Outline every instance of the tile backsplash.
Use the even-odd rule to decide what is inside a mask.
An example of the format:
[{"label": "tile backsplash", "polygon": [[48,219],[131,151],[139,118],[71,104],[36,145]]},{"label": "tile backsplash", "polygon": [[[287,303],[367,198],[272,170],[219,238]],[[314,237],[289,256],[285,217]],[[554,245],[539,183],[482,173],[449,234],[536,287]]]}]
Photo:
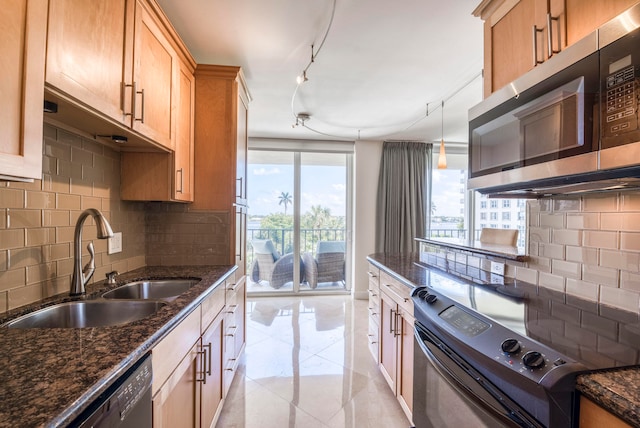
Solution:
[{"label": "tile backsplash", "polygon": [[557,199],[545,199],[528,202],[528,246],[529,262],[524,266],[516,266],[516,278],[604,304],[634,312],[640,312],[640,192],[624,192]]},{"label": "tile backsplash", "polygon": [[92,240],[95,247],[96,270],[92,281],[103,281],[107,272],[114,270],[124,272],[147,265],[212,264],[226,264],[225,254],[229,254],[228,245],[229,218],[227,212],[190,212],[186,204],[132,202],[120,200],[120,153],[91,139],[45,124],[43,151],[43,178],[30,183],[0,181],[0,313],[56,294],[68,292],[73,268],[73,239],[76,220],[85,208],[97,208],[106,216],[114,231],[123,233],[123,252],[107,255],[107,240],[96,239],[96,230],[91,218],[87,219],[83,231],[83,266],[88,257],[86,246]]}]

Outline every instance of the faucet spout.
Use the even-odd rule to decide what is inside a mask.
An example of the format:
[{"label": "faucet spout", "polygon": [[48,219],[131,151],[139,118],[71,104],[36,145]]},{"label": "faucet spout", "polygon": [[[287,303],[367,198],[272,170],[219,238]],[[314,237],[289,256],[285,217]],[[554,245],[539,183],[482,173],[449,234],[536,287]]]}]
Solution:
[{"label": "faucet spout", "polygon": [[113,232],[109,223],[100,211],[90,207],[81,213],[76,223],[74,237],[74,268],[73,275],[70,287],[70,295],[75,296],[85,294],[85,286],[88,282],[93,274],[95,268],[93,244],[90,242],[87,248],[90,254],[90,260],[83,270],[82,266],[81,254],[82,236],[82,228],[86,219],[90,214],[95,220],[97,231],[97,237],[100,239],[106,239],[113,236]]}]

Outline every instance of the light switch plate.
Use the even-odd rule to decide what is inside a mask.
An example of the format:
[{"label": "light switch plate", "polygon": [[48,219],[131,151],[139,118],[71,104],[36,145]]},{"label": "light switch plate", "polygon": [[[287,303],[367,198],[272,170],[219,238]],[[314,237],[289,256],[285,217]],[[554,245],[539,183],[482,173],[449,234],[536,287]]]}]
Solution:
[{"label": "light switch plate", "polygon": [[120,232],[115,232],[112,237],[108,239],[108,254],[112,254],[117,253],[122,251],[122,233]]},{"label": "light switch plate", "polygon": [[492,274],[496,274],[502,276],[504,276],[505,268],[505,264],[503,263],[499,263],[491,261],[491,272]]}]

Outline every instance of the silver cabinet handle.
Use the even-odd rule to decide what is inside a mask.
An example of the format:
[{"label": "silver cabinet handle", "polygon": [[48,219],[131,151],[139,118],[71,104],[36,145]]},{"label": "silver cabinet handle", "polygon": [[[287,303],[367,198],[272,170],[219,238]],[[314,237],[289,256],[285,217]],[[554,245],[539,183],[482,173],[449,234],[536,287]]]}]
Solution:
[{"label": "silver cabinet handle", "polygon": [[538,52],[537,37],[538,33],[545,31],[542,29],[538,29],[536,25],[533,25],[533,29],[532,33],[533,39],[533,65],[534,67],[544,62],[544,60],[540,61],[538,59],[537,50]]},{"label": "silver cabinet handle", "polygon": [[[134,89],[134,99],[135,99],[135,95],[140,94],[141,96],[141,115],[139,119],[134,116],[134,120],[140,122],[144,124],[145,110],[145,97],[144,88],[139,91],[138,91]],[[134,88],[135,88],[135,82],[134,84]],[[135,108],[134,111],[135,113]]]},{"label": "silver cabinet handle", "polygon": [[397,320],[395,315],[396,313],[396,311],[392,309],[390,309],[390,318],[389,322],[390,328],[390,334],[396,335],[394,330],[395,326],[394,325]]},{"label": "silver cabinet handle", "polygon": [[176,176],[179,172],[180,176],[179,184],[180,182],[180,188],[175,191],[178,193],[183,193],[183,168],[179,168],[181,169],[176,170]]},{"label": "silver cabinet handle", "polygon": [[[135,95],[137,90],[137,86],[136,82],[129,84],[122,82],[121,91],[121,107],[125,116],[130,116],[135,117],[136,99]],[[125,96],[126,88],[131,88],[132,90],[131,108],[131,112],[127,113],[125,110]]]},{"label": "silver cabinet handle", "polygon": [[[561,43],[561,33],[559,25],[559,17],[552,17],[550,12],[547,13],[548,43],[548,57],[550,58],[553,54],[560,53],[562,44]],[[558,25],[558,32],[557,36],[558,42],[558,49],[556,50],[553,49],[553,26],[554,20]]]}]

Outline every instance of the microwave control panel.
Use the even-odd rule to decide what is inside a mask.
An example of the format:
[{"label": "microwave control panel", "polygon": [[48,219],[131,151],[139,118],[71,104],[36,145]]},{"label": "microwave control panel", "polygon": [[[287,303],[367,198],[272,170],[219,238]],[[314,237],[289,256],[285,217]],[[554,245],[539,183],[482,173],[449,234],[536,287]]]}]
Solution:
[{"label": "microwave control panel", "polygon": [[640,122],[639,118],[640,94],[640,27],[617,40],[600,49],[600,72],[601,114],[600,118],[601,148],[605,149],[640,141]]},{"label": "microwave control panel", "polygon": [[638,97],[638,84],[635,77],[634,66],[629,64],[629,66],[606,77],[606,104],[604,127],[605,136],[615,136],[621,133],[633,131],[638,129],[638,119],[637,115]]}]

